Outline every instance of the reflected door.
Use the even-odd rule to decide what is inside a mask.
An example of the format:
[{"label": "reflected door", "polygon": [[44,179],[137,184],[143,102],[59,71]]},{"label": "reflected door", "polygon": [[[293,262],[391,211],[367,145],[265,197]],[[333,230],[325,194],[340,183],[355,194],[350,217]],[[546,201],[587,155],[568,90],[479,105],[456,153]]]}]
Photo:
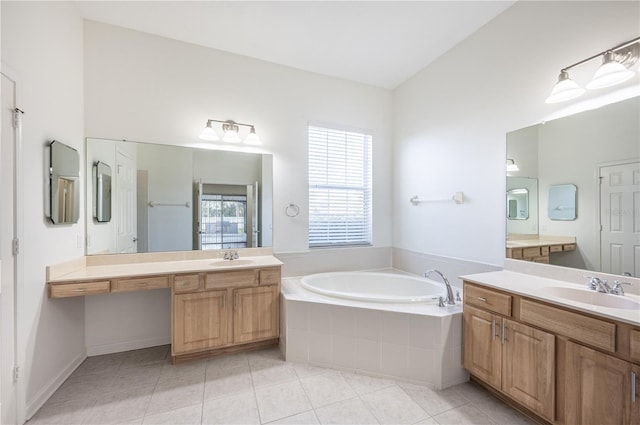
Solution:
[{"label": "reflected door", "polygon": [[200,204],[200,216],[199,220],[200,230],[200,246],[202,250],[213,249],[242,248],[247,247],[247,196],[241,195],[228,195],[202,194]]},{"label": "reflected door", "polygon": [[115,214],[116,226],[116,248],[118,253],[133,253],[137,252],[137,211],[136,188],[137,185],[136,158],[129,153],[116,149],[116,175],[114,188],[116,201],[115,204],[117,209]]},{"label": "reflected door", "polygon": [[602,272],[617,274],[626,274],[640,278],[640,162],[631,163],[604,167],[600,167],[601,194],[600,198],[601,220],[601,252]]}]

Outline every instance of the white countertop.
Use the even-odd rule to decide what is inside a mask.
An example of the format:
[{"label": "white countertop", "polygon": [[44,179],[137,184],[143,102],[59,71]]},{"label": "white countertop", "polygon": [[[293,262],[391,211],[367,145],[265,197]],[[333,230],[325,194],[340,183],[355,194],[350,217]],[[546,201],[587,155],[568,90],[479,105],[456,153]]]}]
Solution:
[{"label": "white countertop", "polygon": [[272,255],[264,255],[260,256],[244,256],[236,260],[225,260],[214,258],[191,260],[159,261],[135,263],[86,266],[55,277],[48,280],[49,283],[91,280],[154,275],[165,274],[199,272],[209,272],[279,266],[284,264]]},{"label": "white countertop", "polygon": [[[551,303],[583,312],[635,325],[640,327],[640,310],[605,307],[571,300],[549,294],[549,288],[554,287],[578,289],[591,292],[587,287],[586,283],[582,285],[554,279],[540,277],[533,275],[505,270],[460,276],[461,279],[530,298]],[[640,296],[626,294],[624,298],[640,303]],[[618,295],[597,294],[606,297],[622,297]]]}]

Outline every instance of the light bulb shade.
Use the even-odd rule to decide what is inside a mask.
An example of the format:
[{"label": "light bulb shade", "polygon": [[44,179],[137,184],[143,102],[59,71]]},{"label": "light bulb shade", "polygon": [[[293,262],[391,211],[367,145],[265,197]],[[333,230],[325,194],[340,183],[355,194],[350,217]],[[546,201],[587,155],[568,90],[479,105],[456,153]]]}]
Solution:
[{"label": "light bulb shade", "polygon": [[247,136],[244,141],[246,144],[255,145],[261,145],[262,143],[258,135],[256,134],[254,126],[251,126],[250,132]]},{"label": "light bulb shade", "polygon": [[606,52],[603,57],[603,62],[594,75],[593,79],[587,85],[587,89],[597,89],[612,86],[623,82],[631,78],[635,75],[634,72],[628,69],[621,63],[616,60],[614,52]]},{"label": "light bulb shade", "polygon": [[230,129],[225,132],[225,134],[222,139],[224,142],[233,143],[237,143],[241,142],[241,138],[239,136],[238,131],[233,129]]},{"label": "light bulb shade", "polygon": [[214,129],[212,128],[211,121],[208,121],[205,127],[199,137],[200,139],[208,141],[214,141],[212,142],[218,141],[220,140]]},{"label": "light bulb shade", "polygon": [[558,78],[558,80],[551,93],[545,102],[548,103],[556,103],[561,102],[575,98],[583,94],[586,90],[578,85],[576,82],[570,79],[567,71],[562,70]]}]

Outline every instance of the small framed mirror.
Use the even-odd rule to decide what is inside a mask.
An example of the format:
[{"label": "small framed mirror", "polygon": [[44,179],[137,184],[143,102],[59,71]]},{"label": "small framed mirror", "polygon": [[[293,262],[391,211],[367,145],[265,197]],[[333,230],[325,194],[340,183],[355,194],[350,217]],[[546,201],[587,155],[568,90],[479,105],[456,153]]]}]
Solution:
[{"label": "small framed mirror", "polygon": [[553,185],[549,187],[548,202],[548,217],[552,220],[561,220],[570,221],[576,219],[576,209],[577,187],[572,184],[563,184],[559,185]]},{"label": "small framed mirror", "polygon": [[112,192],[111,187],[111,168],[108,164],[99,161],[94,165],[93,169],[94,195],[95,193],[94,204],[94,217],[97,222],[109,222],[111,218]]},{"label": "small framed mirror", "polygon": [[50,145],[49,182],[49,217],[54,224],[70,224],[77,223],[79,218],[80,192],[80,188],[79,179],[80,175],[79,168],[79,154],[76,150],[58,141],[53,140]]},{"label": "small framed mirror", "polygon": [[529,191],[525,188],[518,188],[507,190],[507,218],[510,220],[525,220],[529,218]]}]

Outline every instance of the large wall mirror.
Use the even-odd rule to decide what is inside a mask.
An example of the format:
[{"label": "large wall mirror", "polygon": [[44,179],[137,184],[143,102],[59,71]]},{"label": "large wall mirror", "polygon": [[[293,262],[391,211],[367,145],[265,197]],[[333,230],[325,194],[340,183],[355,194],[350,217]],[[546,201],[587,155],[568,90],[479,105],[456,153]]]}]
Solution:
[{"label": "large wall mirror", "polygon": [[[211,150],[177,146],[88,138],[87,142],[86,169],[111,169],[109,199],[105,199],[105,191],[87,194],[87,255],[261,247],[272,246],[272,155]],[[89,171],[86,186],[88,193],[97,190],[96,175]],[[110,220],[99,218],[95,212],[103,208],[110,201]]]},{"label": "large wall mirror", "polygon": [[[511,241],[566,237],[575,239],[575,250],[549,255],[550,264],[616,274],[640,277],[640,171],[640,97],[636,97],[512,132],[507,134],[507,158],[513,159],[520,170],[507,172],[507,191],[527,188],[529,217],[516,220],[507,219],[507,247]],[[552,218],[548,212],[554,202],[554,187],[572,187],[575,204],[562,210],[572,208],[570,218]],[[519,215],[518,202],[512,202],[512,213]]]}]

